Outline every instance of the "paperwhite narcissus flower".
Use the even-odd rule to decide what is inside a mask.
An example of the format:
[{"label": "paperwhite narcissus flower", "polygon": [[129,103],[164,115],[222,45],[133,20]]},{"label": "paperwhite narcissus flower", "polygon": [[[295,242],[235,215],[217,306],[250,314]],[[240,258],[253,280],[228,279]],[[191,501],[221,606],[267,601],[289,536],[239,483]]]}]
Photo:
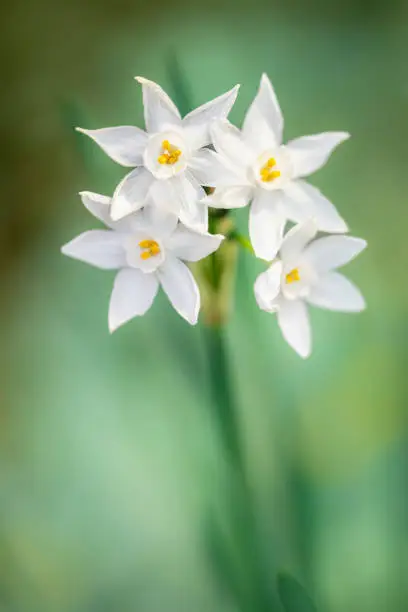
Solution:
[{"label": "paperwhite narcissus flower", "polygon": [[[90,137],[115,161],[124,166],[135,167],[119,184],[113,195],[110,212],[112,219],[117,220],[143,207],[149,191],[169,210],[177,214],[183,223],[206,230],[208,225],[208,208],[201,201],[206,195],[201,185],[210,185],[207,167],[218,164],[213,152],[202,148],[211,143],[209,126],[214,120],[225,119],[234,104],[238,91],[238,86],[189,113],[182,119],[176,106],[159,85],[142,77],[135,77],[142,86],[145,122],[147,132],[136,127],[130,126],[113,127],[94,130],[77,129]],[[197,180],[196,171],[201,174]]]},{"label": "paperwhite narcissus flower", "polygon": [[345,132],[329,132],[299,138],[291,141],[286,145],[282,145],[283,117],[273,87],[266,73],[261,78],[259,90],[246,115],[241,132],[227,121],[213,123],[211,131],[213,144],[229,170],[217,181],[215,193],[205,199],[209,206],[225,208],[240,208],[252,201],[249,223],[250,238],[256,255],[268,261],[272,260],[280,246],[286,221],[302,222],[309,218],[314,218],[319,230],[336,233],[346,232],[348,228],[330,201],[315,187],[302,180],[325,164],[334,148],[350,136]]},{"label": "paperwhite narcissus flower", "polygon": [[176,215],[161,212],[156,206],[149,206],[116,222],[111,220],[109,212],[112,199],[95,193],[84,192],[80,195],[85,206],[93,215],[103,221],[111,229],[107,230],[91,230],[80,235],[62,247],[64,254],[103,269],[119,269],[115,279],[109,307],[109,328],[111,332],[134,317],[145,314],[152,304],[160,284],[176,311],[192,325],[196,324],[200,307],[200,296],[196,281],[184,261],[197,261],[214,252],[219,246],[224,236],[199,233],[179,223]]},{"label": "paperwhite narcissus flower", "polygon": [[268,312],[276,312],[279,326],[286,341],[303,357],[308,357],[311,351],[311,332],[306,303],[332,310],[347,312],[359,312],[365,308],[365,302],[359,290],[345,277],[335,270],[356,257],[366,246],[366,242],[362,239],[347,236],[333,235],[320,238],[312,241],[318,231],[312,220],[291,229],[286,235],[280,249],[280,259],[274,262],[269,269],[258,277],[254,287],[256,300],[260,308]]}]

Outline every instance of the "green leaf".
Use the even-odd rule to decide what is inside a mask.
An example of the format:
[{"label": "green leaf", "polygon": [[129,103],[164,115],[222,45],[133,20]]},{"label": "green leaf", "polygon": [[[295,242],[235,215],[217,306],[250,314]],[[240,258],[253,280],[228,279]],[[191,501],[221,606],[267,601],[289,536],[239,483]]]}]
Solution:
[{"label": "green leaf", "polygon": [[169,52],[167,62],[167,71],[171,87],[172,97],[182,116],[183,116],[192,110],[192,93],[191,86],[188,81],[182,67],[179,62],[177,55],[173,52]]},{"label": "green leaf", "polygon": [[285,612],[317,612],[317,609],[304,588],[304,587],[299,584],[295,578],[285,573],[280,573],[277,578],[278,593]]}]

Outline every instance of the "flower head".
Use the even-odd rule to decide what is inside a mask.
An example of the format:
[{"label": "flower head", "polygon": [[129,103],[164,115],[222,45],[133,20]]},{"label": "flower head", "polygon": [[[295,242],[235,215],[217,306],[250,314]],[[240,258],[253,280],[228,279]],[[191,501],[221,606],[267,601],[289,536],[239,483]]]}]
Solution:
[{"label": "flower head", "polygon": [[270,262],[276,254],[282,240],[286,221],[302,222],[311,217],[316,221],[319,230],[340,233],[347,231],[347,226],[329,200],[316,188],[304,181],[303,177],[310,175],[325,164],[334,148],[350,136],[345,132],[330,132],[294,139],[286,145],[282,145],[283,118],[275,92],[268,77],[264,74],[261,79],[259,90],[246,115],[241,132],[227,121],[215,122],[211,129],[214,146],[226,168],[225,174],[217,181],[215,193],[204,200],[211,206],[225,208],[241,207],[252,201],[249,223],[250,238],[257,256]]},{"label": "flower head", "polygon": [[202,148],[211,143],[210,126],[214,120],[226,119],[235,101],[238,91],[238,86],[189,113],[182,119],[177,108],[169,97],[158,84],[141,77],[135,77],[142,86],[146,131],[132,126],[112,127],[94,130],[77,129],[90,137],[115,161],[124,166],[135,168],[120,182],[114,193],[111,204],[111,218],[117,220],[143,207],[150,191],[155,189],[159,192],[162,208],[177,213],[181,221],[185,224],[206,230],[208,223],[208,213],[207,206],[201,202],[206,195],[201,185],[211,185],[206,181],[212,177],[207,173],[205,182],[201,180],[208,166],[217,166],[218,162],[213,152]]},{"label": "flower head", "polygon": [[356,257],[366,246],[366,242],[359,238],[340,235],[331,235],[313,240],[317,232],[316,226],[311,220],[292,228],[286,235],[281,246],[279,257],[266,272],[259,275],[254,286],[256,300],[260,308],[268,312],[276,312],[280,328],[287,342],[303,357],[308,357],[311,351],[311,332],[306,303],[332,310],[347,312],[357,312],[365,309],[365,302],[359,290],[349,280],[336,270]]},{"label": "flower head", "polygon": [[160,284],[176,311],[191,324],[196,324],[200,307],[200,297],[197,285],[185,261],[190,262],[197,261],[214,252],[223,240],[223,236],[200,233],[181,224],[173,213],[165,213],[159,207],[151,205],[118,221],[112,221],[109,212],[112,199],[95,193],[83,192],[81,196],[84,204],[93,215],[103,221],[110,228],[105,230],[93,230],[83,233],[61,248],[64,254],[103,269],[118,269],[110,302],[109,313],[109,327],[112,332],[133,317],[145,314],[152,304]]}]

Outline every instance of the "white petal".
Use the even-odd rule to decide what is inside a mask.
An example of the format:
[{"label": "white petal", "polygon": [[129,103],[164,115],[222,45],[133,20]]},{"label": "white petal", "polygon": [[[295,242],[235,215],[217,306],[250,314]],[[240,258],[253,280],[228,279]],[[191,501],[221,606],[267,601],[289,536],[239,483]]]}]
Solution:
[{"label": "white petal", "polygon": [[240,130],[229,122],[227,120],[214,122],[211,128],[211,132],[213,144],[217,152],[227,158],[233,164],[242,169],[241,171],[245,172],[246,168],[254,162],[255,155],[251,148],[243,142]]},{"label": "white petal", "polygon": [[[165,239],[172,234],[177,226],[178,220],[178,216],[172,212],[167,210],[158,204],[152,198],[147,200],[146,205],[142,211],[143,221],[147,228],[153,230],[152,235]],[[156,181],[159,182],[166,182],[164,181]]]},{"label": "white petal", "polygon": [[189,268],[183,262],[170,256],[158,270],[159,279],[164,290],[176,311],[186,320],[193,325],[197,323],[198,315],[200,307],[200,296],[197,284]]},{"label": "white petal", "polygon": [[86,207],[93,216],[99,219],[108,227],[117,231],[128,232],[131,230],[128,217],[119,221],[113,221],[110,214],[111,198],[100,194],[84,191],[79,194],[85,207]]},{"label": "white petal", "polygon": [[333,151],[338,145],[349,138],[351,136],[346,132],[328,132],[320,134],[302,137],[291,141],[285,146],[290,154],[292,164],[294,171],[294,178],[307,176],[319,169],[325,164]]},{"label": "white petal", "polygon": [[220,119],[226,119],[236,99],[240,85],[236,85],[233,89],[206,103],[187,114],[183,121],[183,127],[187,138],[192,149],[198,149],[211,143],[210,126],[213,121]]},{"label": "white petal", "polygon": [[191,172],[188,169],[183,176],[177,177],[179,181],[179,191],[181,199],[180,221],[186,225],[202,232],[208,231],[208,207],[203,201],[205,198],[205,192],[203,188]]},{"label": "white petal", "polygon": [[84,205],[91,214],[95,217],[100,220],[109,227],[111,227],[112,221],[109,210],[111,202],[111,198],[103,195],[91,192],[84,191],[80,193],[82,201]]},{"label": "white petal", "polygon": [[208,208],[206,204],[202,202],[205,196],[205,192],[201,186],[188,171],[182,174],[167,180],[158,181],[154,183],[151,189],[152,198],[157,205],[168,210],[179,216],[180,220],[187,225],[202,231],[208,230]]},{"label": "white petal", "polygon": [[226,209],[241,208],[249,204],[252,199],[254,190],[252,187],[237,186],[237,187],[216,188],[215,192],[205,198],[204,201],[210,207]]},{"label": "white petal", "polygon": [[119,268],[125,264],[125,250],[123,246],[123,239],[121,234],[110,230],[90,230],[78,236],[61,248],[62,253],[68,256],[102,269],[115,269]]},{"label": "white petal", "polygon": [[275,147],[280,145],[282,140],[283,124],[283,118],[277,98],[272,85],[266,74],[263,74],[261,80],[259,89],[246,115],[243,126],[243,132],[244,140],[249,144],[255,147],[257,151]]},{"label": "white petal", "polygon": [[282,207],[284,209],[286,217],[291,221],[295,223],[303,223],[311,218],[310,209],[310,205],[305,207],[300,198],[303,197],[303,193],[299,194],[297,186],[293,187],[293,181],[284,185],[283,189],[279,190]]},{"label": "white petal", "polygon": [[210,187],[227,186],[246,185],[248,182],[245,177],[240,175],[223,156],[219,155],[210,149],[203,149],[195,154],[189,162],[189,168],[192,173],[198,182],[202,185]]},{"label": "white petal", "polygon": [[173,253],[178,258],[187,261],[195,262],[201,260],[217,250],[224,238],[222,235],[212,235],[208,233],[201,233],[179,224],[166,245]]},{"label": "white petal", "polygon": [[124,268],[118,272],[115,279],[110,301],[109,312],[109,328],[112,333],[119,327],[136,316],[140,316],[146,313],[151,306],[157,293],[159,284],[155,274],[145,274],[141,270],[129,268]]},{"label": "white petal", "polygon": [[143,153],[147,143],[147,134],[142,130],[133,126],[120,126],[116,127],[111,127],[93,130],[88,130],[80,128],[76,128],[79,132],[83,133],[93,139],[102,149],[108,156],[121,165],[131,167],[137,166],[143,164]]},{"label": "white petal", "polygon": [[365,309],[365,301],[359,289],[348,279],[341,274],[336,272],[329,272],[328,274],[320,278],[318,284],[312,288],[307,298],[308,302],[319,307],[337,311],[350,312],[359,312]]},{"label": "white petal", "polygon": [[250,209],[249,220],[249,231],[251,242],[257,257],[270,261],[274,258],[281,245],[286,220],[279,203],[279,192],[275,192],[258,189],[256,193]]},{"label": "white petal", "polygon": [[311,352],[311,331],[307,307],[302,300],[281,300],[279,309],[277,310],[278,323],[285,339],[288,343],[301,357],[305,358],[309,356]]},{"label": "white petal", "polygon": [[330,270],[340,267],[344,265],[356,257],[367,245],[366,241],[362,239],[348,236],[338,235],[340,236],[327,236],[314,241],[304,250],[304,256],[311,264],[318,273],[322,274]]},{"label": "white petal", "polygon": [[113,195],[110,214],[113,220],[117,220],[141,208],[144,204],[150,187],[153,181],[153,176],[145,168],[141,167],[135,169],[123,178],[117,187]]},{"label": "white petal", "polygon": [[192,205],[190,204],[188,210],[185,206],[181,209],[179,218],[182,223],[187,226],[195,229],[200,232],[206,232],[208,229],[208,208],[206,204],[199,200],[196,204]]},{"label": "white petal", "polygon": [[[344,220],[339,214],[334,206],[317,188],[302,180],[298,179],[289,183],[285,186],[285,194],[292,199],[294,204],[297,208],[297,215],[290,215],[291,216],[297,216],[297,220],[301,220],[302,215],[306,218],[313,218],[319,230],[327,232],[339,233],[348,232],[348,227]],[[292,207],[291,213],[295,213]],[[288,217],[290,214],[288,209]]]},{"label": "white petal", "polygon": [[309,242],[316,236],[317,228],[313,220],[310,219],[305,222],[297,225],[291,228],[284,237],[280,251],[281,256],[284,261],[294,259],[301,253]]},{"label": "white petal", "polygon": [[282,269],[282,262],[278,261],[271,265],[269,269],[258,276],[255,282],[254,287],[255,297],[259,308],[268,312],[276,312],[277,308],[277,305],[275,301],[280,292]]},{"label": "white petal", "polygon": [[174,177],[166,180],[154,180],[149,191],[149,197],[157,208],[172,214],[179,216],[181,204],[180,203],[180,197],[178,193],[178,180],[174,181]]},{"label": "white petal", "polygon": [[143,99],[146,130],[150,133],[160,132],[170,126],[176,126],[181,124],[181,118],[178,109],[169,97],[159,85],[142,77],[135,77],[138,82],[142,85],[143,91]]}]

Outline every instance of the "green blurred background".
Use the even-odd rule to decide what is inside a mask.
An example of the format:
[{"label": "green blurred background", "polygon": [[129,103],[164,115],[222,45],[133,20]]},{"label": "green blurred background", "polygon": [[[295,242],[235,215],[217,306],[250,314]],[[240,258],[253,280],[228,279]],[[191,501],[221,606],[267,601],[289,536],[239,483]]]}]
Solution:
[{"label": "green blurred background", "polygon": [[[208,547],[208,525],[216,515],[215,544],[224,547],[231,511],[224,487],[231,474],[220,440],[209,385],[203,328],[186,326],[161,296],[148,315],[108,335],[107,310],[113,275],[61,257],[59,247],[80,232],[98,225],[83,207],[76,192],[84,189],[109,194],[125,171],[73,130],[75,124],[90,128],[124,124],[142,125],[141,94],[133,76],[141,74],[172,90],[167,67],[176,53],[196,106],[240,83],[242,88],[231,118],[239,124],[265,70],[275,86],[286,118],[286,138],[328,130],[349,130],[353,136],[312,180],[334,201],[349,223],[352,233],[367,238],[370,248],[346,270],[367,297],[368,311],[355,317],[313,310],[314,351],[309,361],[300,360],[281,339],[275,318],[257,310],[251,286],[261,267],[246,253],[240,254],[234,310],[226,332],[230,372],[263,561],[272,589],[279,569],[287,570],[305,584],[322,612],[404,612],[408,611],[407,281],[408,5],[402,1],[326,0],[265,0],[144,2],[121,0],[3,0],[0,6],[1,92],[1,252],[0,605],[1,612],[237,612],[241,609]],[[241,211],[239,221],[245,230],[247,211]]]}]

